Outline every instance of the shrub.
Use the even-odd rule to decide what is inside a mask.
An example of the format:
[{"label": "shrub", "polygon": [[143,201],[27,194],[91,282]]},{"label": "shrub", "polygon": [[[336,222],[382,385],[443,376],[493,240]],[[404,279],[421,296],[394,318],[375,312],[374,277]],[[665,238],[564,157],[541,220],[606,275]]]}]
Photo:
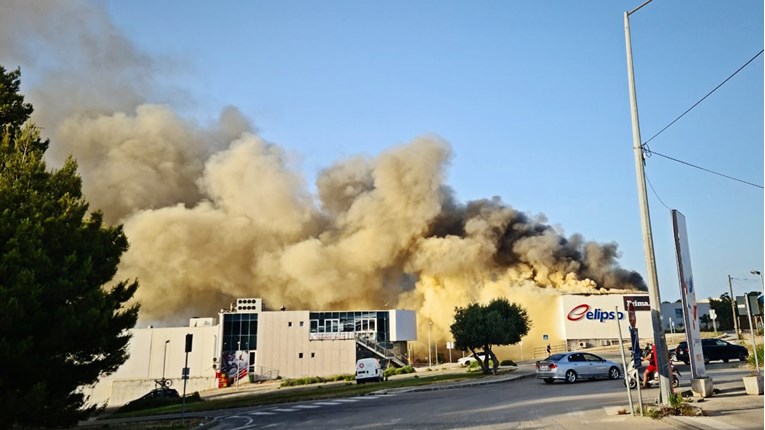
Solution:
[{"label": "shrub", "polygon": [[281,382],[280,387],[287,387],[320,383],[339,381],[351,381],[355,380],[355,375],[344,374],[346,375],[338,375],[327,377],[320,377],[316,376],[297,378],[291,379],[287,379]]},{"label": "shrub", "polygon": [[384,370],[384,377],[387,378],[390,376],[402,374],[414,373],[415,371],[413,367],[408,365],[400,368],[391,367]]},{"label": "shrub", "polygon": [[[759,364],[762,365],[763,363],[763,345],[759,344],[758,344],[756,348],[757,359],[759,360]],[[750,353],[747,359],[747,363],[751,365],[751,366],[755,366],[755,356],[753,352],[751,347],[748,347]]]}]

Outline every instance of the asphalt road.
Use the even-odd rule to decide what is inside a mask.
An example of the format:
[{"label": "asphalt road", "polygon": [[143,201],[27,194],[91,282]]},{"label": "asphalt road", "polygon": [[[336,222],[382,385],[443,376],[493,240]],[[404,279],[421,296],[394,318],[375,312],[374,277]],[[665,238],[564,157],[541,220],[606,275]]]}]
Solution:
[{"label": "asphalt road", "polygon": [[[549,385],[532,377],[505,383],[420,392],[407,392],[256,407],[247,410],[221,411],[215,422],[206,428],[221,430],[236,430],[268,428],[353,429],[407,428],[428,429],[454,429],[463,428],[486,429],[595,429],[638,424],[645,429],[664,429],[673,427],[660,420],[630,417],[620,414],[628,404],[626,392],[622,380],[581,381],[573,384],[559,382]],[[707,370],[717,379],[740,378],[742,371],[732,364],[714,363]],[[687,366],[679,365],[682,375],[681,389],[689,389],[690,373]],[[644,405],[655,404],[658,389],[643,391]],[[637,392],[633,390],[633,398],[637,405]],[[609,354],[603,354],[609,358],[617,358]]]}]

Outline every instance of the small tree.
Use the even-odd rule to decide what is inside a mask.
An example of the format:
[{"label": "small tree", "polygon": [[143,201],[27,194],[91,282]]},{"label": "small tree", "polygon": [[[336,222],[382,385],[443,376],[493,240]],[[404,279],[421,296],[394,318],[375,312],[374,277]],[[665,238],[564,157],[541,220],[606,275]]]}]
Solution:
[{"label": "small tree", "polygon": [[[457,349],[470,350],[476,357],[481,366],[483,373],[488,374],[492,372],[496,374],[499,362],[491,347],[495,345],[509,345],[518,343],[528,333],[531,323],[525,309],[521,306],[510,302],[504,298],[492,300],[488,305],[471,304],[464,308],[456,308],[454,322],[450,327]],[[493,363],[493,369],[488,367],[488,359],[482,360],[475,350],[479,348],[483,350]]]},{"label": "small tree", "polygon": [[728,293],[724,293],[717,299],[709,298],[710,309],[714,310],[716,314],[716,318],[717,328],[720,330],[731,330],[734,328],[734,324],[731,299]]},{"label": "small tree", "polygon": [[129,246],[121,226],[103,226],[100,212],[88,213],[88,206],[82,195],[76,163],[70,158],[60,170],[48,171],[43,157],[49,143],[40,139],[39,130],[27,120],[32,110],[19,93],[19,71],[7,72],[0,66],[0,362],[3,368],[0,384],[0,428],[52,426],[68,426],[87,416],[95,407],[84,408],[86,400],[77,388],[96,382],[100,376],[115,371],[127,358],[128,330],[135,325],[138,308],[124,306],[137,289],[138,283],[125,281],[112,284],[120,258]]}]

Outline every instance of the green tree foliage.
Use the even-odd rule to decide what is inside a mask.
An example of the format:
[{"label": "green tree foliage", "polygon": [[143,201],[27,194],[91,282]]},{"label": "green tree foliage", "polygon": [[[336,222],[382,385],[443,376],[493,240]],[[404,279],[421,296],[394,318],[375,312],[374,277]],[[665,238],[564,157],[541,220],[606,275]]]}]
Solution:
[{"label": "green tree foliage", "polygon": [[717,329],[722,331],[725,330],[730,330],[734,329],[732,306],[730,295],[727,293],[723,293],[718,300],[718,299],[709,298],[710,309],[714,310],[716,314],[716,319]]},{"label": "green tree foliage", "polygon": [[78,387],[95,383],[99,377],[116,370],[127,358],[128,330],[136,324],[138,307],[126,305],[138,287],[137,282],[112,282],[121,256],[127,249],[128,243],[121,226],[103,226],[101,212],[88,213],[88,203],[83,199],[76,161],[69,158],[60,170],[48,171],[43,157],[49,143],[40,139],[39,129],[28,121],[32,108],[19,93],[19,71],[8,72],[0,66],[0,362],[3,368],[0,378],[0,428],[15,426],[68,426],[85,417],[94,410]]},{"label": "green tree foliage", "polygon": [[497,371],[499,361],[491,348],[494,345],[510,345],[518,343],[529,331],[531,323],[525,309],[521,306],[510,302],[506,298],[492,300],[488,305],[471,304],[464,308],[456,308],[454,322],[450,327],[455,343],[456,349],[469,350],[475,355],[479,348],[486,353],[493,364],[493,369],[489,368],[489,360],[482,360],[478,357],[482,370],[486,374]]}]

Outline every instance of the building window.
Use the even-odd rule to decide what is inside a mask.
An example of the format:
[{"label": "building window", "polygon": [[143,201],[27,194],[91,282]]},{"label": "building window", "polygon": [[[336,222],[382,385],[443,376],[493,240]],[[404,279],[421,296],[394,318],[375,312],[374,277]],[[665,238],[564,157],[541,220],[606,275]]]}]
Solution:
[{"label": "building window", "polygon": [[310,333],[315,333],[319,332],[319,320],[317,319],[311,319],[310,322]]},{"label": "building window", "polygon": [[340,332],[340,320],[338,319],[328,319],[326,320],[325,321],[325,331],[328,332]]},{"label": "building window", "polygon": [[299,326],[302,327],[304,326],[304,321],[300,321]]},{"label": "building window", "polygon": [[311,358],[314,358],[315,356],[315,352],[311,352]]},{"label": "building window", "polygon": [[288,322],[288,327],[291,327],[292,326],[292,322],[290,322],[292,321]]},{"label": "building window", "polygon": [[299,353],[299,357],[297,358],[303,358],[303,353],[301,353],[303,352]]}]

